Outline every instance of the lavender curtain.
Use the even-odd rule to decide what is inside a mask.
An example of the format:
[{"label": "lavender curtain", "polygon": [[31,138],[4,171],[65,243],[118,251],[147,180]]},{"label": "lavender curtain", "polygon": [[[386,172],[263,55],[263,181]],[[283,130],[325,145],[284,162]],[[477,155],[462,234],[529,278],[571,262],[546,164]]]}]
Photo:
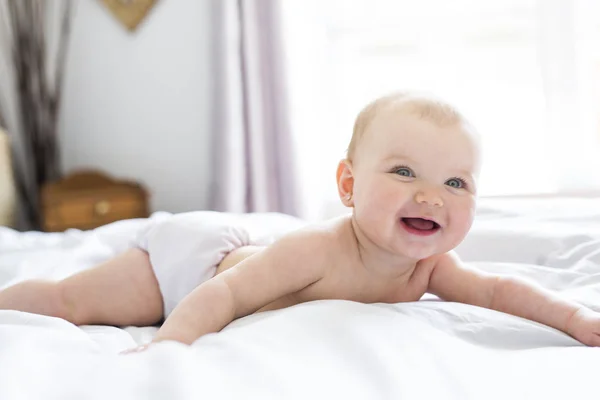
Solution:
[{"label": "lavender curtain", "polygon": [[233,212],[260,212],[275,211],[298,216],[298,196],[296,170],[287,103],[286,82],[284,75],[279,0],[213,0],[213,75],[214,79],[212,149],[213,160],[212,209]]}]

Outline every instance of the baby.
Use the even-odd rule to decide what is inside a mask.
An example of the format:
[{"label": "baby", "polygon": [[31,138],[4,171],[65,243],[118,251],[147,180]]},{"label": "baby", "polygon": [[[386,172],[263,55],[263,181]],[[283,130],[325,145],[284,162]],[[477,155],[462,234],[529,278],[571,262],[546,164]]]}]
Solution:
[{"label": "baby", "polygon": [[471,125],[451,106],[437,99],[410,93],[400,93],[380,98],[370,104],[358,115],[346,159],[340,161],[337,171],[337,187],[342,204],[352,209],[352,214],[316,225],[295,230],[274,241],[261,242],[253,239],[245,220],[270,217],[261,215],[245,216],[212,212],[181,214],[153,225],[141,235],[138,245],[112,260],[58,282],[31,281],[18,284],[0,292],[0,309],[13,309],[61,317],[77,324],[150,325],[167,318],[152,342],[172,340],[190,344],[205,334],[219,331],[235,319],[260,311],[278,309],[313,300],[338,299],[367,303],[417,302],[427,291],[447,301],[460,302],[496,310],[530,319],[558,329],[591,346],[600,346],[600,314],[549,291],[515,278],[487,274],[463,265],[452,251],[466,236],[474,218],[480,161],[479,137]]}]

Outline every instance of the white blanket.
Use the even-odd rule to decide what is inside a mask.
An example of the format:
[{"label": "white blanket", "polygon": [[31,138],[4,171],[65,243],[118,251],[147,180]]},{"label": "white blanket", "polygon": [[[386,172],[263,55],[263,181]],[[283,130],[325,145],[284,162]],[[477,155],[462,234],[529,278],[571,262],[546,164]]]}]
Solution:
[{"label": "white blanket", "polygon": [[[11,311],[0,311],[0,399],[67,399],[72,398],[139,399],[272,399],[340,398],[347,399],[511,399],[598,398],[597,372],[600,361],[600,349],[584,347],[563,333],[526,320],[485,309],[428,298],[416,303],[367,305],[342,301],[320,301],[252,316],[236,321],[219,334],[206,335],[190,347],[170,342],[158,344],[145,353],[121,356],[117,352],[151,339],[156,327],[122,329],[103,326],[78,327],[59,319]],[[506,210],[494,204],[493,212],[483,206],[473,233],[458,250],[462,256],[484,270],[526,276],[596,308],[600,305],[600,235],[589,219],[552,221],[560,212],[555,209],[545,218],[520,215],[520,223],[502,213]],[[0,227],[0,288],[32,277],[61,278],[95,264],[127,248],[133,235],[148,221],[134,220],[116,223],[90,232],[73,231],[62,234],[19,233]],[[600,212],[592,203],[586,203],[598,223]],[[493,262],[484,261],[488,252]],[[563,211],[573,208],[568,203]]]}]

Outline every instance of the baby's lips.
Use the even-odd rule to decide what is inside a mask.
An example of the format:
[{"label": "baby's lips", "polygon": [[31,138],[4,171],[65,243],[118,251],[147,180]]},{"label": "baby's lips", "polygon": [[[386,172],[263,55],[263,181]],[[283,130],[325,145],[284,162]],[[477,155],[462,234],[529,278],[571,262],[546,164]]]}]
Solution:
[{"label": "baby's lips", "polygon": [[439,219],[434,217],[428,216],[424,216],[416,214],[413,216],[407,216],[401,217],[401,220],[406,218],[407,219],[411,218],[416,219],[421,219],[430,221],[434,222],[437,226],[438,228],[442,228],[443,227]]}]

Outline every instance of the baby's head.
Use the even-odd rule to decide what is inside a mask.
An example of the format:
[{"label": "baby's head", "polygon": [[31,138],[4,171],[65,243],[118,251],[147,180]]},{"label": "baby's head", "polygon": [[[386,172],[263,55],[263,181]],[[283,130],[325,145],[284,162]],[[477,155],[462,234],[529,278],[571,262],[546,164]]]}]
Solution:
[{"label": "baby's head", "polygon": [[411,258],[420,259],[450,251],[463,240],[471,226],[474,217],[476,188],[480,167],[480,153],[478,136],[466,119],[450,105],[436,98],[410,93],[400,93],[379,98],[365,107],[358,115],[346,159],[340,162],[337,173],[338,189],[342,202],[349,207],[353,207],[353,217],[357,226],[368,239],[387,251],[405,255]]}]

